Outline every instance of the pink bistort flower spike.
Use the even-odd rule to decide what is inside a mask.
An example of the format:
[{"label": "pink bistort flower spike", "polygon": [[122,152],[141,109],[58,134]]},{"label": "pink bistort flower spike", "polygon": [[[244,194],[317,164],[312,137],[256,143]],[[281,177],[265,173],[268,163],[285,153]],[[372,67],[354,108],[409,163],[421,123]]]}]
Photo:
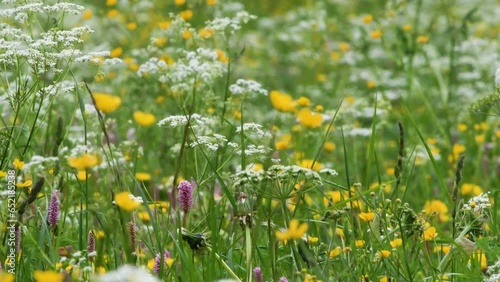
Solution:
[{"label": "pink bistort flower spike", "polygon": [[51,196],[49,204],[47,217],[47,221],[51,228],[55,228],[59,220],[60,214],[60,205],[59,203],[60,193],[58,190],[54,190]]},{"label": "pink bistort flower spike", "polygon": [[193,202],[192,198],[193,188],[192,184],[189,182],[185,180],[181,181],[178,187],[179,193],[179,202],[181,210],[185,213],[186,213],[192,208]]}]

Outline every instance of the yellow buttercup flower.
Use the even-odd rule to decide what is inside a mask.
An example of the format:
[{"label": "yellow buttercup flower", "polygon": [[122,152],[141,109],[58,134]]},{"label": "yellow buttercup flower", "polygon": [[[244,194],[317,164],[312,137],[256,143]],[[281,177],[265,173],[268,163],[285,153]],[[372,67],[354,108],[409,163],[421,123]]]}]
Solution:
[{"label": "yellow buttercup flower", "polygon": [[338,61],[340,59],[341,55],[339,52],[334,51],[330,53],[330,58],[334,61]]},{"label": "yellow buttercup flower", "polygon": [[272,106],[277,110],[281,112],[293,112],[295,109],[296,103],[290,95],[274,90],[270,92],[269,96]]},{"label": "yellow buttercup flower", "polygon": [[370,33],[370,37],[374,39],[378,39],[382,37],[382,32],[379,30],[375,30]]},{"label": "yellow buttercup flower", "polygon": [[207,5],[212,6],[216,4],[216,0],[207,0]]},{"label": "yellow buttercup flower", "polygon": [[191,38],[192,38],[193,33],[192,32],[191,30],[186,30],[184,31],[183,31],[181,36],[182,36],[183,39],[187,40]]},{"label": "yellow buttercup flower", "polygon": [[372,22],[373,20],[373,16],[369,14],[368,14],[364,16],[363,19],[363,23],[368,24]]},{"label": "yellow buttercup flower", "polygon": [[106,6],[110,7],[108,6],[113,6],[117,4],[117,0],[107,0],[106,2]]},{"label": "yellow buttercup flower", "polygon": [[131,198],[131,193],[130,193],[126,191],[125,192],[121,192],[116,194],[115,197],[115,203],[122,209],[128,212],[131,212],[141,205],[140,204],[139,202]]},{"label": "yellow buttercup flower", "polygon": [[428,216],[434,213],[437,215],[438,219],[442,222],[447,221],[449,218],[448,212],[448,208],[445,203],[439,200],[432,200],[426,202],[424,207],[425,213]]},{"label": "yellow buttercup flower", "polygon": [[344,229],[338,228],[336,228],[335,233],[335,235],[341,237],[341,238],[345,238],[345,234],[343,230]]},{"label": "yellow buttercup flower", "polygon": [[150,222],[150,216],[148,212],[146,211],[141,211],[143,212],[139,212],[138,215],[139,219],[143,222],[147,224],[148,223]]},{"label": "yellow buttercup flower", "polygon": [[401,246],[402,244],[402,240],[401,238],[397,238],[391,241],[390,242],[391,247],[395,248]]},{"label": "yellow buttercup flower", "polygon": [[310,243],[317,243],[319,240],[319,238],[317,237],[308,236],[307,242]]},{"label": "yellow buttercup flower", "polygon": [[321,82],[325,82],[327,78],[326,74],[322,73],[318,73],[316,76],[317,81]]},{"label": "yellow buttercup flower", "polygon": [[304,235],[308,228],[308,224],[307,223],[303,223],[299,225],[299,221],[293,218],[290,222],[287,230],[283,232],[284,231],[276,231],[276,236],[278,240],[283,241],[288,240],[299,239]]},{"label": "yellow buttercup flower", "polygon": [[480,131],[486,131],[489,127],[487,123],[483,122],[476,124],[474,124],[474,129]]},{"label": "yellow buttercup flower", "polygon": [[324,150],[329,153],[334,151],[336,146],[333,142],[325,142],[323,146],[323,150]]},{"label": "yellow buttercup flower", "polygon": [[15,275],[8,272],[0,272],[0,281],[5,282],[14,282],[15,280]]},{"label": "yellow buttercup flower", "polygon": [[460,190],[461,191],[461,195],[466,196],[476,196],[482,193],[483,192],[481,187],[478,185],[470,183],[463,183]]},{"label": "yellow buttercup flower", "polygon": [[124,50],[120,47],[119,47],[112,49],[110,52],[110,57],[117,58],[115,57],[120,57],[122,55],[123,51]]},{"label": "yellow buttercup flower", "polygon": [[457,125],[457,130],[460,132],[465,132],[468,128],[469,127],[465,124],[461,123]]},{"label": "yellow buttercup flower", "polygon": [[310,99],[306,97],[303,96],[301,97],[296,101],[298,105],[305,107],[308,107],[310,104]]},{"label": "yellow buttercup flower", "polygon": [[96,104],[95,105],[97,109],[104,113],[110,113],[116,110],[121,104],[121,98],[119,97],[104,93],[97,92],[93,94],[94,99]]},{"label": "yellow buttercup flower", "polygon": [[104,231],[100,230],[93,230],[93,232],[95,236],[96,239],[101,239],[106,237],[106,235]]},{"label": "yellow buttercup flower", "polygon": [[477,250],[473,255],[472,254],[469,260],[469,264],[470,264],[472,260],[476,260],[479,263],[481,271],[486,271],[488,267],[487,258],[485,254],[481,250]]},{"label": "yellow buttercup flower", "polygon": [[89,177],[90,179],[91,174],[87,174],[85,170],[79,170],[77,173],[77,179],[81,181],[84,181],[88,179]]},{"label": "yellow buttercup flower", "polygon": [[427,36],[421,35],[417,37],[417,43],[422,44],[430,42],[429,41],[429,37]]},{"label": "yellow buttercup flower", "polygon": [[53,271],[46,271],[36,270],[33,275],[34,278],[36,282],[62,282],[64,277],[64,275],[62,273]]},{"label": "yellow buttercup flower", "polygon": [[425,241],[431,241],[435,238],[436,238],[438,234],[435,227],[430,227],[423,231],[422,237],[424,240]]},{"label": "yellow buttercup flower", "polygon": [[323,117],[320,113],[311,112],[309,109],[305,108],[305,109],[300,110],[297,116],[299,121],[302,126],[309,128],[315,128],[319,126],[320,126],[323,121]]},{"label": "yellow buttercup flower", "polygon": [[376,214],[372,212],[366,213],[363,212],[359,214],[360,219],[361,219],[366,222],[370,222],[374,219],[375,215]]},{"label": "yellow buttercup flower", "polygon": [[114,18],[120,15],[119,11],[115,9],[111,9],[113,10],[109,10],[107,13],[107,17],[110,18]]},{"label": "yellow buttercup flower", "polygon": [[288,148],[289,146],[289,141],[277,141],[275,144],[276,149],[279,150],[283,150]]},{"label": "yellow buttercup flower", "polygon": [[106,269],[104,267],[100,266],[96,268],[96,273],[100,275],[104,274],[106,273]]},{"label": "yellow buttercup flower", "polygon": [[167,43],[168,42],[168,38],[166,37],[156,37],[158,38],[154,38],[154,44],[159,47],[161,47]]},{"label": "yellow buttercup flower", "polygon": [[332,250],[329,254],[330,259],[331,258],[334,258],[338,256],[341,252],[341,250],[340,246],[338,246]]},{"label": "yellow buttercup flower", "polygon": [[86,153],[80,156],[70,157],[68,159],[68,165],[80,171],[84,171],[85,170],[93,167],[99,164],[99,160],[97,156],[92,154]]},{"label": "yellow buttercup flower", "polygon": [[156,117],[152,114],[140,111],[135,111],[133,115],[134,117],[135,122],[142,126],[146,127],[151,125],[156,122]]},{"label": "yellow buttercup flower", "polygon": [[155,258],[152,258],[148,260],[147,265],[148,269],[152,271],[153,271],[155,264]]},{"label": "yellow buttercup flower", "polygon": [[23,168],[25,163],[24,162],[19,160],[20,159],[15,159],[13,162],[14,168],[18,170],[19,170]]},{"label": "yellow buttercup flower", "polygon": [[432,249],[434,250],[432,251],[436,253],[441,251],[442,252],[445,254],[446,254],[451,250],[451,246],[449,245],[438,245],[440,246],[436,246]]},{"label": "yellow buttercup flower", "polygon": [[355,246],[359,248],[359,247],[363,247],[365,244],[365,240],[356,240],[355,242]]},{"label": "yellow buttercup flower", "polygon": [[88,20],[88,19],[92,18],[93,14],[92,10],[87,9],[83,12],[82,17],[84,20]]},{"label": "yellow buttercup flower", "polygon": [[185,20],[190,20],[193,16],[193,11],[191,10],[185,10],[180,12],[180,17],[184,19]]},{"label": "yellow buttercup flower", "polygon": [[455,143],[452,148],[452,152],[454,157],[455,157],[456,160],[460,154],[464,152],[465,152],[465,146],[463,144],[459,144]]},{"label": "yellow buttercup flower", "polygon": [[229,58],[225,53],[225,52],[219,49],[217,49],[215,50],[219,61],[225,64],[227,64],[229,62]]},{"label": "yellow buttercup flower", "polygon": [[209,38],[215,34],[215,31],[213,29],[203,28],[198,31],[199,36],[206,39],[207,38]]},{"label": "yellow buttercup flower", "polygon": [[345,42],[341,42],[340,44],[339,42],[339,49],[344,52],[345,52],[349,51],[350,47],[350,45],[349,44]]},{"label": "yellow buttercup flower", "polygon": [[311,169],[315,171],[318,171],[322,169],[323,167],[323,165],[317,161],[316,161],[313,166],[313,160],[311,159],[304,159],[300,161],[298,165],[305,168]]},{"label": "yellow buttercup flower", "polygon": [[162,21],[158,23],[159,28],[162,29],[168,29],[170,26],[171,22],[169,21]]},{"label": "yellow buttercup flower", "polygon": [[137,172],[135,175],[136,179],[140,181],[147,181],[151,180],[151,175],[149,173]]},{"label": "yellow buttercup flower", "polygon": [[480,144],[484,143],[485,137],[485,135],[483,134],[478,134],[480,135],[476,135],[475,138],[476,143]]},{"label": "yellow buttercup flower", "polygon": [[127,23],[127,29],[132,30],[132,31],[137,29],[137,23],[135,22],[131,22]]},{"label": "yellow buttercup flower", "polygon": [[382,250],[377,253],[380,258],[386,258],[390,256],[391,252],[387,250]]},{"label": "yellow buttercup flower", "polygon": [[16,183],[15,186],[21,188],[30,187],[32,184],[32,180],[27,180],[24,182]]}]

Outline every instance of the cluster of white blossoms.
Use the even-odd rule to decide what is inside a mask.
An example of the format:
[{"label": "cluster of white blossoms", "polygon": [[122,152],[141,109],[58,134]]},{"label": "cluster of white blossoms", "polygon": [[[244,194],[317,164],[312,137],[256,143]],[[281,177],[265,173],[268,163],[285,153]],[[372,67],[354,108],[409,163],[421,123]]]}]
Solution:
[{"label": "cluster of white blossoms", "polygon": [[210,84],[214,79],[224,76],[227,66],[219,60],[217,54],[214,50],[203,48],[199,48],[195,51],[180,50],[181,56],[174,64],[165,69],[165,73],[159,77],[159,81],[168,85],[175,92],[190,91],[197,83],[202,82],[205,84]]},{"label": "cluster of white blossoms", "polygon": [[214,121],[210,118],[204,117],[198,114],[195,113],[189,116],[183,115],[175,115],[169,116],[161,120],[156,124],[159,126],[163,126],[176,127],[185,126],[189,120],[191,127],[204,126],[210,125]]},{"label": "cluster of white blossoms", "polygon": [[24,173],[32,173],[35,175],[42,174],[49,170],[51,168],[55,168],[59,161],[59,157],[45,157],[37,155],[35,155],[30,158],[29,162],[25,162],[25,164],[22,169]]},{"label": "cluster of white blossoms", "polygon": [[242,150],[239,150],[235,152],[239,155],[241,155],[243,151],[246,157],[247,155],[248,157],[253,156],[259,156],[266,155],[273,150],[270,149],[270,148],[264,145],[257,145],[251,144]]},{"label": "cluster of white blossoms", "polygon": [[143,77],[150,74],[154,74],[159,73],[167,68],[167,64],[166,62],[155,57],[152,57],[146,62],[141,65],[138,70],[137,73],[139,76]]},{"label": "cluster of white blossoms", "polygon": [[322,185],[322,179],[318,173],[310,169],[295,165],[288,166],[282,165],[274,165],[265,170],[257,170],[257,171],[252,168],[246,169],[236,173],[232,176],[232,180],[235,185],[242,185],[246,183],[261,182],[265,180],[278,181],[289,181],[291,178],[296,179],[302,177],[308,180],[310,180],[319,185]]},{"label": "cluster of white blossoms", "polygon": [[472,198],[463,206],[463,210],[472,210],[477,213],[478,213],[492,206],[489,197],[489,193],[482,193]]},{"label": "cluster of white blossoms", "polygon": [[[76,4],[63,2],[55,3],[47,3],[47,1],[2,1],[3,5],[0,11],[0,63],[5,69],[1,76],[6,83],[0,89],[0,100],[9,101],[11,105],[17,104],[15,97],[20,95],[16,91],[21,88],[19,83],[28,84],[21,94],[26,98],[33,95],[37,98],[34,104],[43,117],[54,103],[48,102],[45,98],[52,100],[60,94],[68,94],[73,92],[77,86],[74,80],[64,75],[71,70],[74,74],[78,74],[78,63],[89,63],[101,65],[121,63],[119,58],[104,58],[109,55],[109,51],[101,52],[89,52],[83,51],[84,37],[94,32],[89,26],[82,25],[66,28],[67,23],[72,17],[66,15],[77,15],[82,13],[84,7]],[[42,17],[51,18],[50,22],[38,21]],[[44,121],[40,119],[35,126],[41,126]],[[51,26],[42,26],[49,23]],[[22,77],[21,81],[15,78]],[[2,107],[2,111],[8,110]]]},{"label": "cluster of white blossoms", "polygon": [[56,84],[50,85],[40,89],[39,90],[36,94],[38,97],[49,96],[55,96],[56,94],[67,93],[72,93],[75,89],[75,84],[69,81],[63,81],[61,82]]},{"label": "cluster of white blossoms", "polygon": [[[82,54],[76,45],[83,43],[83,35],[94,32],[87,26],[78,26],[67,30],[54,28],[47,31],[32,25],[29,31],[6,23],[0,23],[0,63],[14,66],[19,63],[19,59],[23,59],[27,61],[30,66],[41,66],[57,72],[56,66],[58,60],[68,60]],[[41,2],[35,2],[0,10],[0,19],[12,20],[25,24],[30,16],[32,18],[38,14],[62,13],[65,14],[79,14],[84,10],[83,6],[63,2],[50,5],[46,5]]]},{"label": "cluster of white blossoms", "polygon": [[11,8],[0,10],[0,17],[12,19],[24,25],[28,19],[30,13],[36,13],[45,14],[57,12],[61,13],[80,14],[84,10],[83,6],[71,3],[64,2],[58,3],[51,5],[45,5],[40,1],[33,1],[33,3],[17,3],[17,1],[3,1],[4,4],[11,4],[16,3],[21,5]]},{"label": "cluster of white blossoms", "polygon": [[495,74],[495,86],[498,88],[500,88],[500,67],[496,69]]},{"label": "cluster of white blossoms", "polygon": [[103,275],[95,276],[95,281],[102,282],[113,282],[132,281],[155,282],[160,281],[156,278],[145,269],[134,266],[128,265],[124,265],[117,269],[118,270],[111,271]]},{"label": "cluster of white blossoms", "polygon": [[496,282],[500,281],[500,257],[498,257],[496,262],[492,265],[488,266],[486,273],[490,275],[489,277],[484,279],[483,281],[486,282]]},{"label": "cluster of white blossoms", "polygon": [[257,82],[252,80],[238,79],[235,84],[233,84],[229,86],[229,90],[232,94],[236,95],[251,94],[255,93],[256,94],[260,94],[266,96],[268,95],[268,91],[262,88],[261,84]]},{"label": "cluster of white blossoms", "polygon": [[213,134],[210,136],[197,136],[195,141],[194,141],[189,144],[191,148],[192,147],[203,146],[212,151],[216,151],[221,147],[227,145],[233,148],[239,147],[237,146],[239,145],[233,142],[228,142],[227,138],[224,136],[220,134]]},{"label": "cluster of white blossoms", "polygon": [[213,20],[206,22],[206,27],[213,30],[218,33],[226,33],[233,34],[237,31],[241,29],[241,25],[249,22],[249,21],[257,18],[256,16],[252,15],[245,11],[240,11],[232,18],[224,17],[226,18],[216,18]]},{"label": "cluster of white blossoms", "polygon": [[240,133],[243,129],[243,132],[247,135],[256,135],[256,137],[263,138],[271,137],[271,134],[262,130],[262,125],[254,123],[245,123],[241,126],[236,127],[236,133]]}]

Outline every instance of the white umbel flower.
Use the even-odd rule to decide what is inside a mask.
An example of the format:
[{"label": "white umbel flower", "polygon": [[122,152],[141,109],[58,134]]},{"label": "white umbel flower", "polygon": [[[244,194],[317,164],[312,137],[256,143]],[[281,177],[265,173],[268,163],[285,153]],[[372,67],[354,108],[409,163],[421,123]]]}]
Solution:
[{"label": "white umbel flower", "polygon": [[159,282],[159,280],[152,275],[148,273],[145,269],[136,267],[129,265],[124,265],[116,270],[112,271],[100,276],[97,276],[90,281],[101,282]]}]

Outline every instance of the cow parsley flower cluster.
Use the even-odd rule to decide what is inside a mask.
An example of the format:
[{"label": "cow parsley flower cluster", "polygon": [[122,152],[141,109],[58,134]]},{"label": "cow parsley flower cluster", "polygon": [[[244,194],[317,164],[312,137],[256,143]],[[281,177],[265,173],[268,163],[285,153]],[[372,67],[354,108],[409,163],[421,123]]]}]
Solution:
[{"label": "cow parsley flower cluster", "polygon": [[138,75],[142,77],[146,75],[159,73],[167,68],[167,66],[166,62],[157,58],[153,57],[154,58],[151,58],[146,62],[140,66],[137,72]]},{"label": "cow parsley flower cluster", "polygon": [[173,92],[181,92],[190,90],[196,85],[201,82],[205,84],[210,84],[215,79],[222,76],[226,70],[226,65],[218,59],[218,55],[214,50],[203,48],[199,48],[195,51],[190,51],[180,50],[181,56],[174,64],[165,69],[165,73],[159,77],[159,81],[168,85],[169,85]]},{"label": "cow parsley flower cluster", "polygon": [[190,147],[204,146],[205,147],[212,151],[216,151],[221,147],[228,145],[234,148],[238,147],[238,144],[237,144],[233,142],[228,142],[227,138],[224,136],[220,134],[213,134],[210,136],[197,136],[195,141],[194,141],[190,143]]},{"label": "cow parsley flower cluster", "polygon": [[251,20],[258,18],[256,16],[252,15],[245,11],[240,11],[232,18],[216,18],[213,20],[206,22],[206,27],[215,31],[218,33],[224,33],[233,34],[237,31],[241,29],[242,24],[246,24]]},{"label": "cow parsley flower cluster", "polygon": [[318,185],[322,185],[322,179],[320,175],[316,172],[310,169],[295,165],[288,166],[282,165],[274,165],[265,170],[260,170],[256,171],[253,169],[248,169],[238,172],[232,176],[233,183],[237,186],[243,185],[246,183],[258,183],[266,180],[284,182],[282,181],[287,181],[292,178],[295,179],[304,179],[312,181]]},{"label": "cow parsley flower cluster", "polygon": [[262,88],[261,84],[257,82],[252,80],[238,79],[235,84],[233,84],[229,86],[229,90],[232,94],[236,95],[253,94],[260,94],[266,96],[268,95],[268,91]]},{"label": "cow parsley flower cluster", "polygon": [[271,134],[262,130],[262,125],[254,123],[245,123],[240,127],[241,126],[236,127],[236,133],[240,133],[243,129],[243,132],[247,135],[256,135],[256,137],[260,138],[264,138],[271,137]]},{"label": "cow parsley flower cluster", "polygon": [[244,148],[241,152],[241,150],[236,151],[237,154],[240,155],[242,154],[242,151],[246,156],[250,157],[250,156],[254,157],[265,156],[270,152],[272,151],[269,147],[262,145],[257,145],[251,144]]},{"label": "cow parsley flower cluster", "polygon": [[169,116],[159,121],[157,124],[160,127],[164,126],[175,127],[181,127],[186,125],[189,119],[191,127],[205,126],[209,125],[213,123],[213,119],[205,117],[195,113],[190,116],[180,115],[175,115]]}]

